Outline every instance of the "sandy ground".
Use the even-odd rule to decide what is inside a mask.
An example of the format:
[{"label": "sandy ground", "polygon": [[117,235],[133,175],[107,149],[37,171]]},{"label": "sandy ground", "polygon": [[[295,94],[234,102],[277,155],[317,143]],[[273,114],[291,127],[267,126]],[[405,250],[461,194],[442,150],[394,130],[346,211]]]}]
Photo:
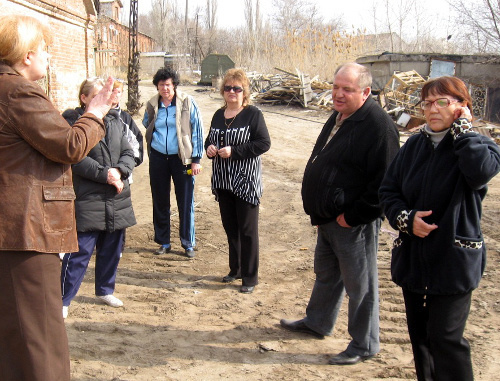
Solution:
[{"label": "sandy ground", "polygon": [[[289,108],[261,106],[272,138],[272,149],[263,156],[264,195],[261,201],[260,232],[261,255],[260,283],[252,295],[238,293],[240,283],[222,284],[221,279],[228,271],[228,251],[217,205],[210,191],[211,168],[208,159],[203,160],[204,171],[197,178],[195,191],[197,242],[196,259],[185,258],[177,236],[172,236],[173,252],[160,257],[151,254],[158,247],[153,241],[152,211],[147,159],[134,173],[133,202],[138,224],[128,230],[127,246],[119,266],[115,295],[124,301],[124,307],[115,309],[98,302],[94,295],[94,264],[92,260],[80,291],[71,305],[66,323],[70,345],[72,380],[381,380],[406,380],[415,378],[400,289],[390,281],[390,248],[394,233],[387,224],[383,225],[379,255],[381,334],[381,352],[371,360],[354,366],[331,366],[327,364],[328,357],[343,350],[349,341],[346,325],[346,300],[332,336],[321,340],[283,330],[279,326],[280,318],[302,318],[314,283],[313,258],[315,231],[303,211],[300,196],[300,185],[305,164],[328,113]],[[497,379],[500,372],[500,296],[498,279],[500,274],[500,233],[499,228],[500,176],[492,181],[484,206],[483,227],[489,251],[489,263],[480,287],[474,294],[466,335],[471,345],[476,379],[487,381]],[[184,86],[183,90],[193,95],[201,109],[207,132],[214,111],[223,103],[218,93],[196,91],[197,87]],[[156,92],[151,84],[140,87],[143,102]],[[175,206],[171,214],[174,232],[179,225]]]}]

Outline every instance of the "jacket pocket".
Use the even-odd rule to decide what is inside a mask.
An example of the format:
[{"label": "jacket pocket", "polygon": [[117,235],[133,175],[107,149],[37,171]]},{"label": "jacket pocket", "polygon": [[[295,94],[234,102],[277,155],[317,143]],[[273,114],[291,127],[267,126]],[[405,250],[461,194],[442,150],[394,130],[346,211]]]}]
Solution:
[{"label": "jacket pocket", "polygon": [[440,278],[447,280],[446,286],[450,292],[460,293],[464,293],[476,288],[479,283],[485,268],[486,260],[486,248],[482,239],[483,238],[475,237],[455,236],[453,247],[448,257],[450,265],[440,273]]},{"label": "jacket pocket", "polygon": [[44,231],[51,233],[58,232],[66,232],[71,230],[74,225],[74,201],[76,197],[74,192],[73,187],[63,186],[42,186],[43,198],[43,215]]},{"label": "jacket pocket", "polygon": [[482,249],[483,245],[483,240],[478,240],[476,239],[472,240],[469,238],[462,237],[456,236],[454,242],[454,246],[459,247],[465,249],[475,249],[477,250]]},{"label": "jacket pocket", "polygon": [[401,235],[393,241],[391,260],[391,276],[393,281],[400,286],[404,286],[412,288],[420,286],[420,281],[421,275],[418,269],[412,266],[412,259],[408,245],[410,244],[408,237],[403,237]]},{"label": "jacket pocket", "polygon": [[321,196],[316,198],[316,211],[322,214],[326,217],[330,217],[335,216],[339,214],[343,211],[344,205],[344,190],[341,188],[336,188],[329,186],[330,187],[325,187],[325,189]]}]

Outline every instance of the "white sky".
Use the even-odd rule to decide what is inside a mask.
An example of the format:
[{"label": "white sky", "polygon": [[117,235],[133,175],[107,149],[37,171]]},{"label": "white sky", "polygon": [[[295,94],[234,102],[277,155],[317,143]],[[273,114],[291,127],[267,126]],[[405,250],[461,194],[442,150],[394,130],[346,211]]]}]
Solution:
[{"label": "white sky", "polygon": [[[345,15],[346,19],[346,23],[349,27],[353,22],[357,26],[361,24],[360,19],[365,12],[360,12],[366,6],[362,5],[367,3],[369,8],[372,4],[372,0],[352,0],[348,1],[336,0],[309,0],[313,3],[316,4],[325,21],[327,21],[332,18],[328,15],[333,15],[341,13]],[[218,0],[218,27],[223,28],[227,25],[231,27],[245,22],[244,15],[244,0]],[[188,0],[189,16],[192,17],[197,6],[203,9],[206,5],[206,0]],[[263,14],[269,17],[273,11],[272,0],[261,0],[260,4]],[[138,6],[140,14],[147,13],[151,8],[151,4],[154,0],[139,0]],[[179,8],[185,10],[185,0],[177,0]],[[125,9],[129,9],[129,0],[122,0]]]},{"label": "white sky", "polygon": [[[374,30],[373,3],[380,7],[378,14],[378,18],[384,18],[385,0],[308,0],[317,6],[325,22],[328,21],[338,15],[343,15],[344,21],[347,28]],[[244,0],[218,0],[218,27],[223,29],[233,27],[245,23],[244,14]],[[432,19],[436,19],[440,28],[446,28],[447,16],[449,13],[449,7],[446,0],[415,0],[421,9]],[[195,9],[198,5],[203,10],[206,5],[206,0],[188,0],[189,13],[189,17],[193,18]],[[264,17],[271,18],[273,11],[272,0],[261,0],[260,3]],[[138,0],[139,13],[147,13],[151,8],[151,4],[154,0]],[[177,0],[178,7],[184,12],[186,0]],[[127,13],[130,5],[129,0],[121,0]],[[396,8],[400,0],[388,0],[390,5],[394,4]],[[386,23],[382,22],[382,26]]]}]

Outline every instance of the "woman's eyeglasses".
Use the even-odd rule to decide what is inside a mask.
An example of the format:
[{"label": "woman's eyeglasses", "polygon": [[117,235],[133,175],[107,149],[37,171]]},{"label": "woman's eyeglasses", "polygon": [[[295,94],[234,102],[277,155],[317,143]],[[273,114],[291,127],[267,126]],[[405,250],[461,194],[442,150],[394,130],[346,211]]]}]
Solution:
[{"label": "woman's eyeglasses", "polygon": [[243,88],[239,86],[224,86],[224,91],[226,92],[230,92],[231,90],[235,92],[236,93],[241,93],[243,90]]},{"label": "woman's eyeglasses", "polygon": [[457,100],[453,99],[451,100],[447,98],[439,98],[433,101],[422,101],[420,102],[420,106],[422,110],[429,110],[432,106],[433,104],[439,109],[445,108],[449,106],[453,103],[460,102]]}]

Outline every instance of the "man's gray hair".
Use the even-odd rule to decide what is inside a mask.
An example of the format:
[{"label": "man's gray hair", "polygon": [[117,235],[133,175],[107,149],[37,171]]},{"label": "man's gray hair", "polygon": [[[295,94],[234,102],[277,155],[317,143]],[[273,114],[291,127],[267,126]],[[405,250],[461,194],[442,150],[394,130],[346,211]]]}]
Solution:
[{"label": "man's gray hair", "polygon": [[366,89],[364,88],[371,87],[372,83],[372,76],[370,70],[364,66],[354,62],[349,62],[351,63],[346,63],[339,66],[335,71],[334,75],[337,75],[338,72],[343,69],[355,71],[358,75],[358,84],[361,89]]}]

